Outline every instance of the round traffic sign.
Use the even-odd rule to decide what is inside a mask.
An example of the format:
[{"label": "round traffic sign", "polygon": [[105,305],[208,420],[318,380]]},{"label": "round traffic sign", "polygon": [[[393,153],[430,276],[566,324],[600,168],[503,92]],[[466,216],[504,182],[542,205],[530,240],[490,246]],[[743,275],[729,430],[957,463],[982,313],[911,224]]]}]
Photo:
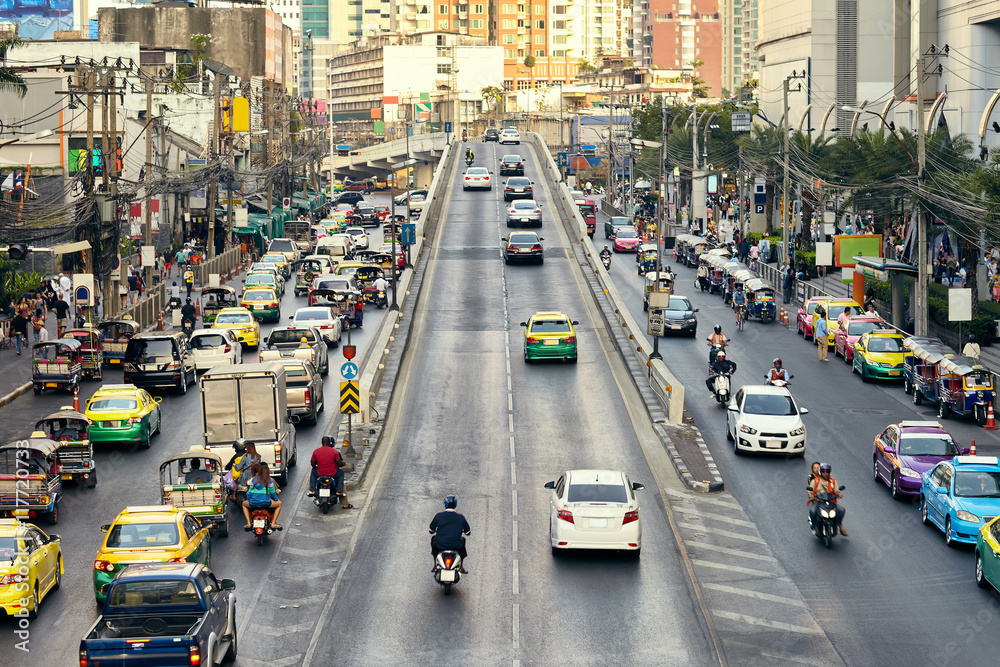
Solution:
[{"label": "round traffic sign", "polygon": [[349,359],[347,360],[353,359],[356,355],[356,345],[342,345],[342,351],[344,358]]}]

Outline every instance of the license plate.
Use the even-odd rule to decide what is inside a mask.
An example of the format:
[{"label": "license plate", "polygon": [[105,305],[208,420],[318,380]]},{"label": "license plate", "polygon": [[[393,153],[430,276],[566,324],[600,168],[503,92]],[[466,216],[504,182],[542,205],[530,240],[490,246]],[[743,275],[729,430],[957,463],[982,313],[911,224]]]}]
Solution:
[{"label": "license plate", "polygon": [[452,570],[442,569],[439,573],[439,577],[441,582],[451,583],[455,581],[456,577],[456,571]]},{"label": "license plate", "polygon": [[255,305],[253,306],[254,310],[263,310],[265,306],[261,305]]},{"label": "license plate", "polygon": [[50,388],[55,388],[59,386],[59,384],[57,383],[53,383],[49,382],[51,383],[45,383],[45,387]]},{"label": "license plate", "polygon": [[521,188],[515,188],[514,192],[517,193],[523,193],[525,189]]},{"label": "license plate", "polygon": [[670,324],[672,325],[669,325],[669,328],[673,330],[677,330],[681,329],[681,325],[674,324]]},{"label": "license plate", "polygon": [[888,375],[900,375],[900,371],[896,370],[890,370],[889,372],[888,370]]},{"label": "license plate", "polygon": [[62,474],[61,477],[62,480],[71,480],[73,476],[71,475],[73,474]]},{"label": "license plate", "polygon": [[331,493],[331,490],[327,488],[323,488],[319,490],[319,495],[321,498],[330,497]]},{"label": "license plate", "polygon": [[263,529],[265,526],[265,521],[262,519],[255,519],[253,522],[253,528],[259,528]]},{"label": "license plate", "polygon": [[765,441],[763,445],[765,448],[774,449],[780,449],[781,445],[780,441]]},{"label": "license plate", "polygon": [[110,427],[114,428],[120,426],[120,421],[104,421],[103,424],[104,427]]},{"label": "license plate", "polygon": [[529,222],[532,220],[529,218],[521,218],[521,222]]},{"label": "license plate", "polygon": [[606,528],[608,524],[608,520],[603,518],[599,519],[590,518],[589,521],[589,526],[592,528]]},{"label": "license plate", "polygon": [[547,339],[543,341],[544,346],[545,345],[557,345],[560,341],[556,339]]},{"label": "license plate", "polygon": [[117,364],[121,363],[121,360],[112,358],[112,359],[107,360],[112,364]]}]

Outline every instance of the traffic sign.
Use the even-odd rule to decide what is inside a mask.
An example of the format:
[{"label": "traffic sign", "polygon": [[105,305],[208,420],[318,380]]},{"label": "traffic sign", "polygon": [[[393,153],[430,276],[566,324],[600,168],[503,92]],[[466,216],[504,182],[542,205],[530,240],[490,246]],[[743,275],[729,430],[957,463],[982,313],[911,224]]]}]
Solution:
[{"label": "traffic sign", "polygon": [[444,131],[447,133],[451,133],[452,129],[452,124],[449,120],[444,123]]},{"label": "traffic sign", "polygon": [[341,414],[357,414],[359,411],[359,383],[348,381],[346,382],[341,382],[340,398]]},{"label": "traffic sign", "polygon": [[342,348],[343,357],[349,360],[353,359],[356,355],[356,345],[343,345]]},{"label": "traffic sign", "polygon": [[757,214],[761,214],[761,215],[765,213],[765,205],[763,204],[756,204],[755,207],[755,213]]},{"label": "traffic sign", "polygon": [[565,152],[557,152],[557,167],[568,167],[568,154]]},{"label": "traffic sign", "polygon": [[415,229],[416,225],[411,223],[402,224],[400,241],[402,245],[407,246],[415,244]]},{"label": "traffic sign", "polygon": [[345,380],[351,380],[357,377],[358,373],[358,369],[357,365],[352,362],[347,362],[341,365],[341,373]]}]

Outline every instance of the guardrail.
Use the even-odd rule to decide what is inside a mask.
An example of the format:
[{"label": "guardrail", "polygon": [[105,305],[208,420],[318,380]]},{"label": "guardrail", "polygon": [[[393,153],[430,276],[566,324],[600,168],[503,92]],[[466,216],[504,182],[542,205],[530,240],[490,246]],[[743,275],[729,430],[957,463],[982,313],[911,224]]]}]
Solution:
[{"label": "guardrail", "polygon": [[156,323],[159,314],[166,305],[166,283],[162,282],[151,289],[147,289],[143,298],[117,315],[118,318],[128,316],[139,324],[141,329]]},{"label": "guardrail", "polygon": [[[799,280],[795,280],[793,300],[803,303],[812,298],[817,297],[840,298],[835,295],[820,288],[811,282]],[[774,286],[775,290],[783,292],[783,278],[777,268],[761,263],[758,273],[761,277],[767,280]]]},{"label": "guardrail", "polygon": [[239,265],[241,258],[239,245],[235,245],[214,258],[205,261],[201,264],[193,267],[196,284],[202,287],[207,287],[210,283],[209,275],[216,274],[220,274],[220,283],[225,284],[225,274],[234,269]]},{"label": "guardrail", "polygon": [[[650,359],[651,345],[648,351],[645,336],[647,331],[632,316],[599,258],[598,249],[586,234],[584,221],[571,197],[569,188],[559,180],[559,172],[547,146],[535,134],[534,138],[546,158],[543,162],[548,167],[552,182],[557,184],[556,206],[562,209],[563,216],[558,216],[574,239],[579,238],[583,252],[600,285],[607,295],[614,309],[615,323],[624,329],[630,342],[630,351],[647,369],[647,379],[651,388],[656,394],[667,413],[671,424],[682,424],[685,387],[672,374],[661,359]],[[621,354],[625,354],[626,350],[620,349]],[[575,221],[575,228],[569,221]]]}]

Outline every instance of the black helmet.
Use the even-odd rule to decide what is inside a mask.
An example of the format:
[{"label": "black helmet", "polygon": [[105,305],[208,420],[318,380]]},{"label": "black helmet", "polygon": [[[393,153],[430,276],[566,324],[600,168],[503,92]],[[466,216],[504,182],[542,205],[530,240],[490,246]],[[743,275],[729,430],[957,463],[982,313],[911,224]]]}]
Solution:
[{"label": "black helmet", "polygon": [[722,332],[722,326],[720,325],[715,325],[714,330],[716,334],[721,334]]},{"label": "black helmet", "polygon": [[820,463],[820,473],[826,472],[828,473],[832,472],[832,468],[831,464],[827,463]]},{"label": "black helmet", "polygon": [[778,357],[773,360],[773,364],[776,365],[781,365],[782,363],[782,361],[780,357]]},{"label": "black helmet", "polygon": [[332,436],[327,435],[322,437],[321,442],[322,446],[334,446],[335,442]]},{"label": "black helmet", "polygon": [[457,506],[457,498],[454,494],[450,494],[445,497],[444,501],[444,505],[446,509],[455,509]]},{"label": "black helmet", "polygon": [[237,439],[233,444],[234,449],[238,452],[244,452],[248,443],[247,439],[241,437],[241,438]]},{"label": "black helmet", "polygon": [[186,299],[186,304],[191,304],[191,299],[192,298],[188,297]]}]

